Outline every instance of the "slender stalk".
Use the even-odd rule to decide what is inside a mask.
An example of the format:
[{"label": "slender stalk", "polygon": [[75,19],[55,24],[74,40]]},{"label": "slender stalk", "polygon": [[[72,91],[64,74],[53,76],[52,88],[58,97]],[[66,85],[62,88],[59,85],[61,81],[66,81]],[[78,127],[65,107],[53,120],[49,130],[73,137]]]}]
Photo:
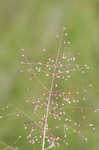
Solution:
[{"label": "slender stalk", "polygon": [[54,70],[52,80],[51,82],[51,86],[49,94],[47,107],[45,121],[43,135],[43,137],[42,150],[45,150],[45,143],[46,131],[48,118],[49,110],[51,98],[52,93],[54,84],[55,76],[55,74],[57,66],[58,58],[59,58],[60,48],[58,50],[56,61]]}]

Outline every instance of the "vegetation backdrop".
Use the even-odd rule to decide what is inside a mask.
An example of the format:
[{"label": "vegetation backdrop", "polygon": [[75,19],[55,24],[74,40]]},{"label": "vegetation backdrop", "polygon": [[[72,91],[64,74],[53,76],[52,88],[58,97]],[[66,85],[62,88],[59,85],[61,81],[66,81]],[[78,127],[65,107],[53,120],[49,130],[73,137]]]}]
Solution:
[{"label": "vegetation backdrop", "polygon": [[[69,27],[69,31],[70,35],[69,38],[72,42],[72,51],[74,55],[79,52],[80,54],[80,62],[91,65],[91,70],[87,77],[87,79],[92,81],[93,87],[89,94],[90,101],[88,102],[96,108],[99,108],[99,1],[97,0],[52,0],[41,0],[28,0],[13,0],[7,1],[3,0],[5,1],[0,1],[0,86],[1,84],[0,91],[0,150],[11,150],[16,144],[19,148],[19,150],[40,150],[39,146],[34,147],[26,141],[26,133],[24,130],[24,121],[26,121],[26,118],[18,119],[16,112],[20,112],[22,111],[32,117],[31,110],[25,107],[24,106],[25,97],[29,96],[25,90],[31,85],[34,92],[41,88],[36,86],[36,82],[34,79],[32,83],[28,81],[24,75],[19,73],[20,67],[20,49],[24,48],[26,55],[30,57],[34,60],[36,59],[40,60],[42,55],[41,49],[45,48],[53,54],[57,44],[55,36],[58,31],[60,31],[63,26],[66,25]],[[96,113],[91,113],[88,115],[88,119],[92,119],[92,121],[95,125],[96,129],[94,133],[88,132],[88,143],[80,144],[77,137],[73,137],[72,144],[68,147],[64,146],[60,147],[60,150],[99,150],[99,112]],[[19,135],[23,137],[17,142],[16,140]],[[80,79],[77,75],[75,79]],[[45,60],[47,56],[45,54],[44,58]]]}]

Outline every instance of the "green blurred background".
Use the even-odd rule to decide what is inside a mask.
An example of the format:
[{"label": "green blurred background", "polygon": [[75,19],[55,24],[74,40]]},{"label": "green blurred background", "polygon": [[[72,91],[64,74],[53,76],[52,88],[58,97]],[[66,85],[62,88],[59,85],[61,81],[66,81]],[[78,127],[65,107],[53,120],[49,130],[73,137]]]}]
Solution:
[{"label": "green blurred background", "polygon": [[[41,0],[25,0],[18,1],[20,0],[5,0],[1,0],[0,3],[0,82],[1,86],[0,91],[0,108],[4,107],[9,104],[9,109],[3,112],[2,108],[0,111],[1,115],[3,114],[12,114],[7,117],[0,120],[0,150],[4,150],[7,144],[8,145],[14,146],[15,141],[18,136],[22,134],[23,139],[18,142],[19,150],[33,150],[32,146],[24,142],[25,140],[25,134],[23,127],[23,123],[24,119],[20,120],[15,117],[16,107],[19,111],[24,110],[27,114],[27,110],[23,106],[24,101],[24,97],[26,93],[25,89],[29,83],[23,77],[18,71],[20,66],[18,61],[19,59],[19,52],[20,48],[24,48],[27,54],[35,58],[40,58],[41,54],[40,50],[44,47],[51,50],[52,54],[55,47],[55,36],[58,30],[59,32],[63,25],[67,25],[70,29],[71,38],[72,44],[72,49],[73,53],[80,52],[80,56],[81,62],[86,63],[90,65],[92,69],[91,74],[91,78],[94,84],[91,96],[91,101],[97,108],[99,105],[99,68],[98,70],[99,64],[99,0]],[[97,127],[96,131],[98,131],[93,135],[89,135],[90,139],[89,142],[82,147],[78,142],[74,139],[71,147],[67,148],[65,146],[60,148],[62,150],[97,150],[99,149],[99,123],[98,112],[94,117],[94,121]],[[11,150],[11,147],[6,149],[7,150]],[[34,150],[39,149],[39,147],[33,149]],[[35,87],[35,85],[32,86]]]}]

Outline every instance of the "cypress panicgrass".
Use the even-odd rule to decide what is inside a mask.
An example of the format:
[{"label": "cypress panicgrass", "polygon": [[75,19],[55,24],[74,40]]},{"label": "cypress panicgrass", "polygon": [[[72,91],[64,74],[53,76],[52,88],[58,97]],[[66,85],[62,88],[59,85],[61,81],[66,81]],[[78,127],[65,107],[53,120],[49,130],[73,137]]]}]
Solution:
[{"label": "cypress panicgrass", "polygon": [[[71,41],[69,40],[69,36],[68,29],[64,26],[60,34],[56,34],[56,38],[59,42],[54,54],[51,50],[51,54],[50,56],[45,48],[41,49],[44,56],[44,59],[35,62],[30,60],[25,54],[24,47],[20,50],[21,55],[20,64],[22,65],[22,69],[20,69],[20,73],[26,73],[31,84],[35,84],[34,86],[36,90],[35,90],[27,86],[27,92],[30,93],[28,97],[25,101],[25,108],[30,110],[31,114],[22,111],[17,108],[17,113],[13,115],[15,115],[19,118],[23,116],[27,118],[24,124],[24,129],[27,133],[26,139],[28,143],[34,145],[39,143],[41,150],[46,150],[53,149],[56,147],[61,147],[62,144],[68,146],[72,143],[70,139],[76,135],[84,142],[88,142],[88,138],[84,132],[87,128],[90,133],[90,130],[95,131],[95,126],[92,122],[87,119],[88,117],[87,113],[91,112],[95,112],[99,111],[99,109],[94,109],[90,103],[90,99],[88,99],[88,93],[90,89],[93,85],[87,78],[87,74],[90,70],[90,66],[86,64],[80,64],[79,57],[79,53],[76,54],[70,50],[71,48]],[[23,137],[20,134],[14,145],[17,145],[18,141]],[[18,146],[13,146],[15,147],[9,146],[13,149],[18,149]],[[4,117],[1,113],[0,118],[1,119]],[[7,106],[4,110],[9,108]],[[33,93],[34,90],[34,95]],[[3,107],[2,110],[3,112]]]}]

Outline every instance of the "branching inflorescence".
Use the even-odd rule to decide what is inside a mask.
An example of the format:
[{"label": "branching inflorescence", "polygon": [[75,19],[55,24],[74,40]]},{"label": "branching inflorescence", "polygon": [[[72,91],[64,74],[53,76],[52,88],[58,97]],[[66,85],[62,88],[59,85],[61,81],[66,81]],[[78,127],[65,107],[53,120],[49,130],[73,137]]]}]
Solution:
[{"label": "branching inflorescence", "polygon": [[[21,49],[21,62],[20,60],[21,65],[26,66],[26,70],[29,74],[29,80],[35,84],[39,83],[39,92],[33,95],[30,95],[28,99],[26,99],[26,103],[30,109],[31,107],[32,112],[31,119],[24,123],[24,129],[28,131],[27,139],[31,145],[37,144],[41,145],[41,150],[47,150],[59,146],[64,143],[68,146],[71,142],[70,138],[70,134],[76,134],[80,136],[83,141],[87,142],[88,138],[83,135],[83,129],[86,128],[91,129],[95,132],[95,125],[86,120],[87,118],[86,112],[93,111],[93,108],[88,103],[88,91],[93,85],[89,81],[85,81],[85,77],[90,68],[87,64],[81,65],[78,60],[78,53],[75,57],[70,50],[67,50],[71,43],[68,39],[68,31],[64,26],[62,33],[62,38],[57,49],[57,53],[54,57],[54,54],[51,54],[51,57],[46,58],[41,61],[36,62],[32,62],[28,60],[24,53],[24,49]],[[42,53],[46,53],[47,49],[43,48]],[[56,38],[60,37],[57,33]],[[21,72],[25,72],[24,68]],[[31,90],[27,87],[27,91]],[[84,76],[84,81],[83,79]]]}]

